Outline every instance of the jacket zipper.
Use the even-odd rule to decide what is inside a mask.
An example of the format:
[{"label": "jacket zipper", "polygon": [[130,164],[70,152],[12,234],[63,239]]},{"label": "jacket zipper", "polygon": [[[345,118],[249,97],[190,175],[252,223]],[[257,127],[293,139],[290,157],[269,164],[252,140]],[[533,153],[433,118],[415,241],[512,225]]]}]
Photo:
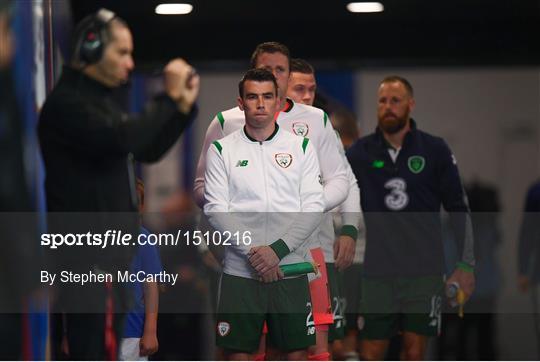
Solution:
[{"label": "jacket zipper", "polygon": [[265,237],[265,241],[268,241],[268,223],[269,197],[268,192],[267,177],[267,173],[266,169],[265,160],[264,146],[262,142],[259,142],[260,153],[261,159],[260,161],[262,165],[263,169],[264,188],[266,200],[265,198],[265,231],[264,235]]}]

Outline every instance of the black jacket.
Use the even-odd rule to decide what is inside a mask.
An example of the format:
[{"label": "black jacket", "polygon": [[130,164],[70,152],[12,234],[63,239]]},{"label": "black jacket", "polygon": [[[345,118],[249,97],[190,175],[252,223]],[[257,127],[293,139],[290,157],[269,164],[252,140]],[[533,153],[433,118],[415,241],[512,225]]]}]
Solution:
[{"label": "black jacket", "polygon": [[389,146],[380,130],[357,141],[347,150],[347,156],[361,191],[361,203],[366,225],[366,250],[364,268],[365,276],[421,276],[443,274],[444,265],[440,210],[442,205],[449,213],[458,244],[459,260],[474,265],[473,241],[469,210],[454,156],[444,140],[417,129],[415,122],[411,119],[411,131],[407,133],[395,164],[388,153]]},{"label": "black jacket", "polygon": [[106,211],[136,211],[136,198],[132,164],[131,159],[143,162],[155,162],[168,151],[189,123],[194,117],[195,109],[188,116],[179,112],[175,103],[165,95],[158,97],[149,103],[142,115],[130,116],[123,112],[112,100],[112,90],[79,72],[66,67],[57,85],[46,100],[41,113],[38,126],[38,133],[46,171],[45,185],[48,211],[81,211],[85,212]]},{"label": "black jacket", "polygon": [[[112,90],[78,71],[65,67],[58,83],[47,99],[40,114],[38,133],[46,172],[45,183],[49,233],[104,233],[108,230],[120,230],[136,238],[139,231],[139,223],[133,161],[150,162],[156,161],[169,150],[196,114],[195,106],[189,115],[180,113],[175,102],[166,95],[159,96],[148,103],[142,115],[132,116],[124,113],[112,98]],[[49,266],[57,271],[66,270],[85,272],[96,269],[114,272],[128,269],[132,251],[130,247],[110,247],[102,248],[85,245],[77,247],[64,247],[49,251]]]}]

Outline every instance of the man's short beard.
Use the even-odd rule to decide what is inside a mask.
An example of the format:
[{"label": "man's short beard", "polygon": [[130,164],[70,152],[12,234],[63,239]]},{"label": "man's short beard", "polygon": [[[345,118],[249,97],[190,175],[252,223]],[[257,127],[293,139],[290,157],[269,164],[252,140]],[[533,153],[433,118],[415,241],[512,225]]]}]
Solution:
[{"label": "man's short beard", "polygon": [[383,118],[379,118],[378,123],[379,128],[384,132],[388,134],[395,134],[402,130],[405,126],[406,126],[408,118],[408,113],[401,118],[397,118],[391,122],[385,122]]},{"label": "man's short beard", "polygon": [[385,133],[390,134],[395,134],[402,130],[405,126],[406,124],[406,120],[404,119],[398,119],[396,123],[390,124],[379,122],[379,126]]}]

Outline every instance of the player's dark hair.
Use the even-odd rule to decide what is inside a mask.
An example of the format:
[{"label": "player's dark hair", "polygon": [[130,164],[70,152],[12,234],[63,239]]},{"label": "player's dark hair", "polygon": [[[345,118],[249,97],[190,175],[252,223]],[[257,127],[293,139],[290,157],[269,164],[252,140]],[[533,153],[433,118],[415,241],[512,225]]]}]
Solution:
[{"label": "player's dark hair", "polygon": [[280,53],[286,56],[290,65],[290,52],[288,48],[284,45],[280,43],[276,42],[265,42],[258,45],[257,46],[252,54],[251,58],[250,63],[251,68],[256,68],[257,59],[261,54],[266,53],[274,54],[275,53]]},{"label": "player's dark hair", "polygon": [[238,84],[240,97],[243,98],[244,96],[244,83],[249,80],[249,81],[264,82],[272,82],[274,86],[274,89],[276,96],[278,87],[276,79],[273,74],[269,71],[265,69],[250,69],[243,77]]},{"label": "player's dark hair", "polygon": [[302,59],[298,58],[294,58],[290,60],[290,72],[296,72],[306,74],[313,74],[314,76],[315,71],[312,65],[306,61]]}]

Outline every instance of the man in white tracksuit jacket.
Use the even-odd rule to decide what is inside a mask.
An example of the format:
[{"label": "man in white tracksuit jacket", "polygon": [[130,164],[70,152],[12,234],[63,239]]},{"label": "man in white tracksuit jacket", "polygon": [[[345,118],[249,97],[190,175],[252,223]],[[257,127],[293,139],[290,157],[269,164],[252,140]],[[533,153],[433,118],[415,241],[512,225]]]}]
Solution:
[{"label": "man in white tracksuit jacket", "polygon": [[[331,298],[327,289],[320,288],[320,282],[326,283],[326,263],[334,263],[334,250],[336,250],[336,260],[347,266],[352,262],[358,225],[356,217],[359,213],[359,193],[355,178],[343,154],[328,116],[320,109],[295,102],[285,96],[289,78],[289,50],[282,44],[271,42],[258,45],[253,54],[251,62],[252,67],[271,70],[277,79],[281,101],[276,121],[281,128],[295,134],[308,137],[315,147],[319,160],[324,189],[325,211],[331,210],[341,204],[352,206],[342,210],[348,216],[341,233],[352,237],[347,240],[340,239],[335,243],[334,230],[330,214],[325,215],[319,229],[311,239],[311,248],[313,252],[322,250],[325,256],[315,262],[321,266],[322,277],[315,281],[319,284],[312,292],[312,301],[314,305],[314,317],[317,330],[317,346],[311,349],[309,358],[315,360],[327,360],[329,355],[327,349],[328,332],[320,328],[333,323],[333,311],[337,311],[337,298]],[[208,127],[197,168],[194,189],[196,203],[202,208],[205,202],[204,195],[204,171],[206,167],[206,150],[217,140],[243,127],[244,123],[244,115],[239,106],[217,114]],[[333,301],[331,309],[328,305],[329,299]]]},{"label": "man in white tracksuit jacket", "polygon": [[224,349],[229,359],[238,360],[247,358],[258,349],[264,321],[268,326],[269,343],[287,355],[288,359],[307,359],[307,347],[314,343],[314,329],[310,327],[311,304],[306,276],[283,279],[279,266],[303,261],[306,254],[306,241],[319,225],[324,207],[324,201],[317,155],[309,140],[281,130],[274,119],[279,103],[276,81],[272,73],[262,69],[248,71],[239,85],[240,95],[238,102],[245,115],[245,126],[226,137],[217,141],[208,149],[205,176],[205,200],[204,211],[213,227],[219,231],[232,233],[250,231],[252,244],[248,245],[233,240],[225,249],[224,268],[221,284],[217,320],[217,344]]}]

